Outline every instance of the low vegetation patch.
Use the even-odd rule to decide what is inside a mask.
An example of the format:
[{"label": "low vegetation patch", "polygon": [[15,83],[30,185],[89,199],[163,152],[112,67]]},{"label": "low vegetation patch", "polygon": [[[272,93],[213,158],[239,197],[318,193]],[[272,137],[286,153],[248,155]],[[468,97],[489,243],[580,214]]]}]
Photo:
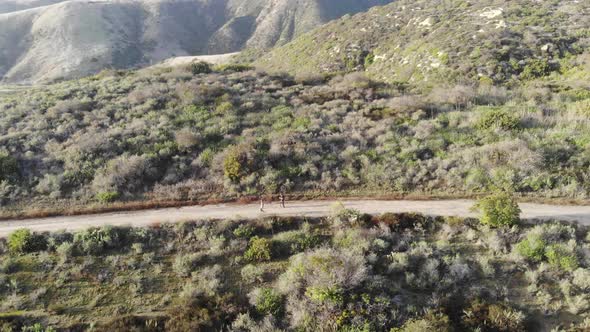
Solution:
[{"label": "low vegetation patch", "polygon": [[21,229],[0,240],[0,327],[1,331],[112,330],[172,331],[207,330],[254,331],[266,330],[421,331],[534,331],[561,328],[570,331],[582,331],[588,327],[590,308],[586,299],[590,284],[590,235],[587,227],[551,222],[528,226],[498,223],[493,227],[474,219],[436,218],[412,214],[390,214],[367,216],[339,204],[328,218],[265,218],[253,220],[215,220],[156,225],[147,228],[103,227],[76,232],[34,233]]}]

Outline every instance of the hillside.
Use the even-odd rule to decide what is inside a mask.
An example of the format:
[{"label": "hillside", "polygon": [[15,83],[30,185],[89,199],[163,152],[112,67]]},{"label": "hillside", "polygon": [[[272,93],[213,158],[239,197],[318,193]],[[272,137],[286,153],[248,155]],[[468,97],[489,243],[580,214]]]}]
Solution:
[{"label": "hillside", "polygon": [[94,228],[77,232],[31,233],[25,230],[16,231],[7,239],[0,239],[0,329],[4,331],[204,331],[254,332],[261,331],[389,331],[395,332],[508,331],[512,332],[587,331],[590,326],[589,310],[590,270],[590,234],[586,227],[554,222],[532,226],[523,225],[510,228],[490,228],[473,219],[433,218],[412,214],[368,216],[336,205],[328,218],[287,218],[269,217],[252,220],[199,220],[177,224],[162,223],[145,228],[113,227]]},{"label": "hillside", "polygon": [[[296,36],[343,14],[365,10],[371,6],[384,3],[384,0],[350,0],[335,7],[334,0],[283,0],[279,1],[225,0],[216,1],[196,0],[93,1],[87,0],[61,2],[48,6],[38,7],[48,2],[23,1],[0,2],[0,8],[8,13],[0,14],[0,81],[12,83],[28,83],[45,82],[63,78],[82,77],[107,68],[128,68],[153,64],[169,57],[236,52],[246,45],[255,48],[265,48],[286,43]],[[27,10],[14,11],[31,7]]]},{"label": "hillside", "polygon": [[[13,210],[44,208],[59,210],[75,204],[104,206],[111,202],[148,201],[200,201],[208,199],[228,199],[286,191],[295,195],[378,195],[471,196],[502,188],[530,197],[585,199],[590,198],[590,183],[587,170],[590,165],[590,90],[574,81],[546,81],[545,77],[530,81],[526,87],[505,88],[486,84],[443,86],[419,94],[413,86],[375,82],[358,73],[324,79],[296,79],[287,75],[270,75],[241,66],[225,65],[213,68],[200,62],[190,66],[132,71],[108,71],[88,78],[0,94],[0,197],[4,215]],[[587,74],[586,64],[571,62],[572,72]]]},{"label": "hillside", "polygon": [[[381,81],[418,83],[424,86],[434,86],[438,84],[467,82],[518,83],[557,72],[567,72],[569,68],[564,62],[574,59],[587,62],[590,57],[590,1],[535,1],[529,0],[423,1],[398,1],[382,7],[376,7],[365,13],[343,17],[302,36],[282,47],[275,49],[255,62],[257,66],[273,71],[286,71],[293,74],[326,73],[343,71],[364,70],[372,77]],[[588,78],[587,73],[578,79],[587,86]]]}]

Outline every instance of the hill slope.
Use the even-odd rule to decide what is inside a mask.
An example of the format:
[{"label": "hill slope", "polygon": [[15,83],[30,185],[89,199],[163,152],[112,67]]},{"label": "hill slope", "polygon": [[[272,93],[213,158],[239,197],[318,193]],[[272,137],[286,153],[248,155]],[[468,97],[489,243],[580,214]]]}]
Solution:
[{"label": "hill slope", "polygon": [[256,64],[269,70],[285,70],[292,73],[308,73],[359,70],[365,70],[374,77],[387,81],[429,82],[436,81],[492,80],[497,83],[540,76],[559,69],[561,60],[587,52],[590,41],[590,3],[586,1],[524,1],[486,0],[479,1],[434,2],[430,1],[400,1],[353,16],[341,18],[304,35],[258,60]]},{"label": "hill slope", "polygon": [[[94,1],[82,0],[61,2],[53,5],[0,14],[0,77],[6,82],[41,82],[64,78],[79,77],[94,73],[105,68],[126,68],[145,65],[175,56],[228,53],[238,51],[247,44],[253,47],[269,47],[286,42],[318,25],[347,13],[366,9],[375,4],[382,4],[386,0],[348,0],[343,4],[336,6],[333,0],[284,0],[269,2],[258,0],[222,0],[218,1],[196,0],[150,0]],[[0,6],[0,11],[8,11],[41,5],[46,2],[12,1]]]},{"label": "hill slope", "polygon": [[[196,67],[154,68],[138,71],[107,71],[92,77],[17,91],[0,96],[0,195],[0,215],[23,209],[68,209],[72,206],[135,201],[181,201],[231,198],[277,192],[284,185],[290,193],[305,195],[380,195],[471,196],[504,187],[523,196],[590,199],[590,89],[565,82],[558,84],[540,79],[517,87],[469,86],[442,87],[420,94],[409,94],[408,89],[370,81],[357,73],[335,77],[329,81],[297,80],[285,75],[269,75],[240,66],[222,65],[213,69]],[[573,72],[590,73],[588,62],[574,67]]]}]

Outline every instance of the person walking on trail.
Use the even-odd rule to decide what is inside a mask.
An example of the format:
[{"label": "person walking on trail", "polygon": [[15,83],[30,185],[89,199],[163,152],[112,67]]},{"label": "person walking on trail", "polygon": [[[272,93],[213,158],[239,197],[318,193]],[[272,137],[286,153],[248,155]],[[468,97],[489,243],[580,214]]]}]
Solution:
[{"label": "person walking on trail", "polygon": [[264,212],[264,200],[263,196],[260,196],[260,212]]},{"label": "person walking on trail", "polygon": [[280,192],[279,196],[280,206],[283,208],[285,208],[285,194],[282,192]]}]

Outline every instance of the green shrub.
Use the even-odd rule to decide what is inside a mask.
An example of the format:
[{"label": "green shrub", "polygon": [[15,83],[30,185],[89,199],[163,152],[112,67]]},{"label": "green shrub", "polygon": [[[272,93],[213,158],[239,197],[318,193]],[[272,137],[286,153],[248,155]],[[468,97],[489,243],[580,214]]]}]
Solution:
[{"label": "green shrub", "polygon": [[270,261],[272,256],[272,242],[265,238],[261,238],[256,236],[251,239],[248,248],[244,254],[244,258],[249,261],[254,262]]},{"label": "green shrub", "polygon": [[209,63],[202,61],[198,61],[200,62],[195,62],[191,63],[188,67],[190,71],[193,75],[202,74],[207,74],[212,72],[211,66]]},{"label": "green shrub", "polygon": [[481,211],[481,222],[492,227],[509,226],[516,225],[519,221],[520,213],[521,211],[516,200],[511,194],[504,192],[496,193],[478,200],[474,207],[477,210]]},{"label": "green shrub", "polygon": [[234,228],[233,234],[238,238],[249,238],[253,235],[255,230],[254,227],[248,225],[242,224],[235,229]]},{"label": "green shrub", "polygon": [[120,195],[119,194],[118,192],[110,191],[108,192],[101,192],[96,195],[97,200],[101,203],[106,204],[106,203],[110,203],[118,199]]},{"label": "green shrub", "polygon": [[40,235],[33,234],[30,230],[26,229],[20,229],[11,233],[8,238],[8,247],[10,252],[18,254],[22,253],[26,253],[44,250],[47,246],[47,242],[44,236]]},{"label": "green shrub", "polygon": [[339,305],[344,302],[343,293],[342,289],[335,287],[308,287],[306,290],[305,295],[313,301],[320,304],[330,303],[335,305]]},{"label": "green shrub", "polygon": [[579,265],[578,259],[576,255],[572,252],[568,250],[565,246],[559,244],[548,246],[545,255],[549,263],[549,264],[559,269],[562,269],[570,272],[576,270]]},{"label": "green shrub", "polygon": [[508,131],[518,129],[520,126],[520,118],[506,110],[500,109],[492,109],[485,112],[481,116],[476,124],[477,129],[481,130],[500,129]]},{"label": "green shrub", "polygon": [[256,302],[255,307],[258,312],[265,315],[271,314],[276,317],[280,316],[283,310],[283,296],[271,288],[263,288],[259,290]]},{"label": "green shrub", "polygon": [[305,251],[312,248],[317,247],[322,241],[321,237],[317,234],[297,234],[290,239],[290,247],[292,253],[301,252]]},{"label": "green shrub", "polygon": [[546,59],[535,59],[529,61],[525,66],[522,71],[521,76],[523,79],[528,80],[538,78],[549,75],[551,72],[551,67]]},{"label": "green shrub", "polygon": [[230,102],[222,102],[217,106],[215,111],[220,114],[224,115],[227,114],[232,111],[234,107],[232,103]]},{"label": "green shrub", "polygon": [[236,182],[240,180],[243,172],[243,157],[237,148],[231,148],[225,157],[223,163],[224,175],[229,179]]},{"label": "green shrub", "polygon": [[516,249],[519,254],[523,257],[529,260],[534,262],[538,262],[542,261],[545,255],[545,250],[546,244],[540,235],[536,234],[531,234],[525,239],[520,242],[516,245]]},{"label": "green shrub", "polygon": [[370,52],[372,53],[367,54],[364,59],[364,67],[366,68],[370,66],[374,63],[375,59],[375,57],[374,53]]},{"label": "green shrub", "polygon": [[74,244],[84,253],[92,255],[97,255],[102,253],[105,249],[116,248],[120,243],[120,235],[115,228],[109,227],[104,227],[102,228],[92,228],[79,232],[74,235]]}]

